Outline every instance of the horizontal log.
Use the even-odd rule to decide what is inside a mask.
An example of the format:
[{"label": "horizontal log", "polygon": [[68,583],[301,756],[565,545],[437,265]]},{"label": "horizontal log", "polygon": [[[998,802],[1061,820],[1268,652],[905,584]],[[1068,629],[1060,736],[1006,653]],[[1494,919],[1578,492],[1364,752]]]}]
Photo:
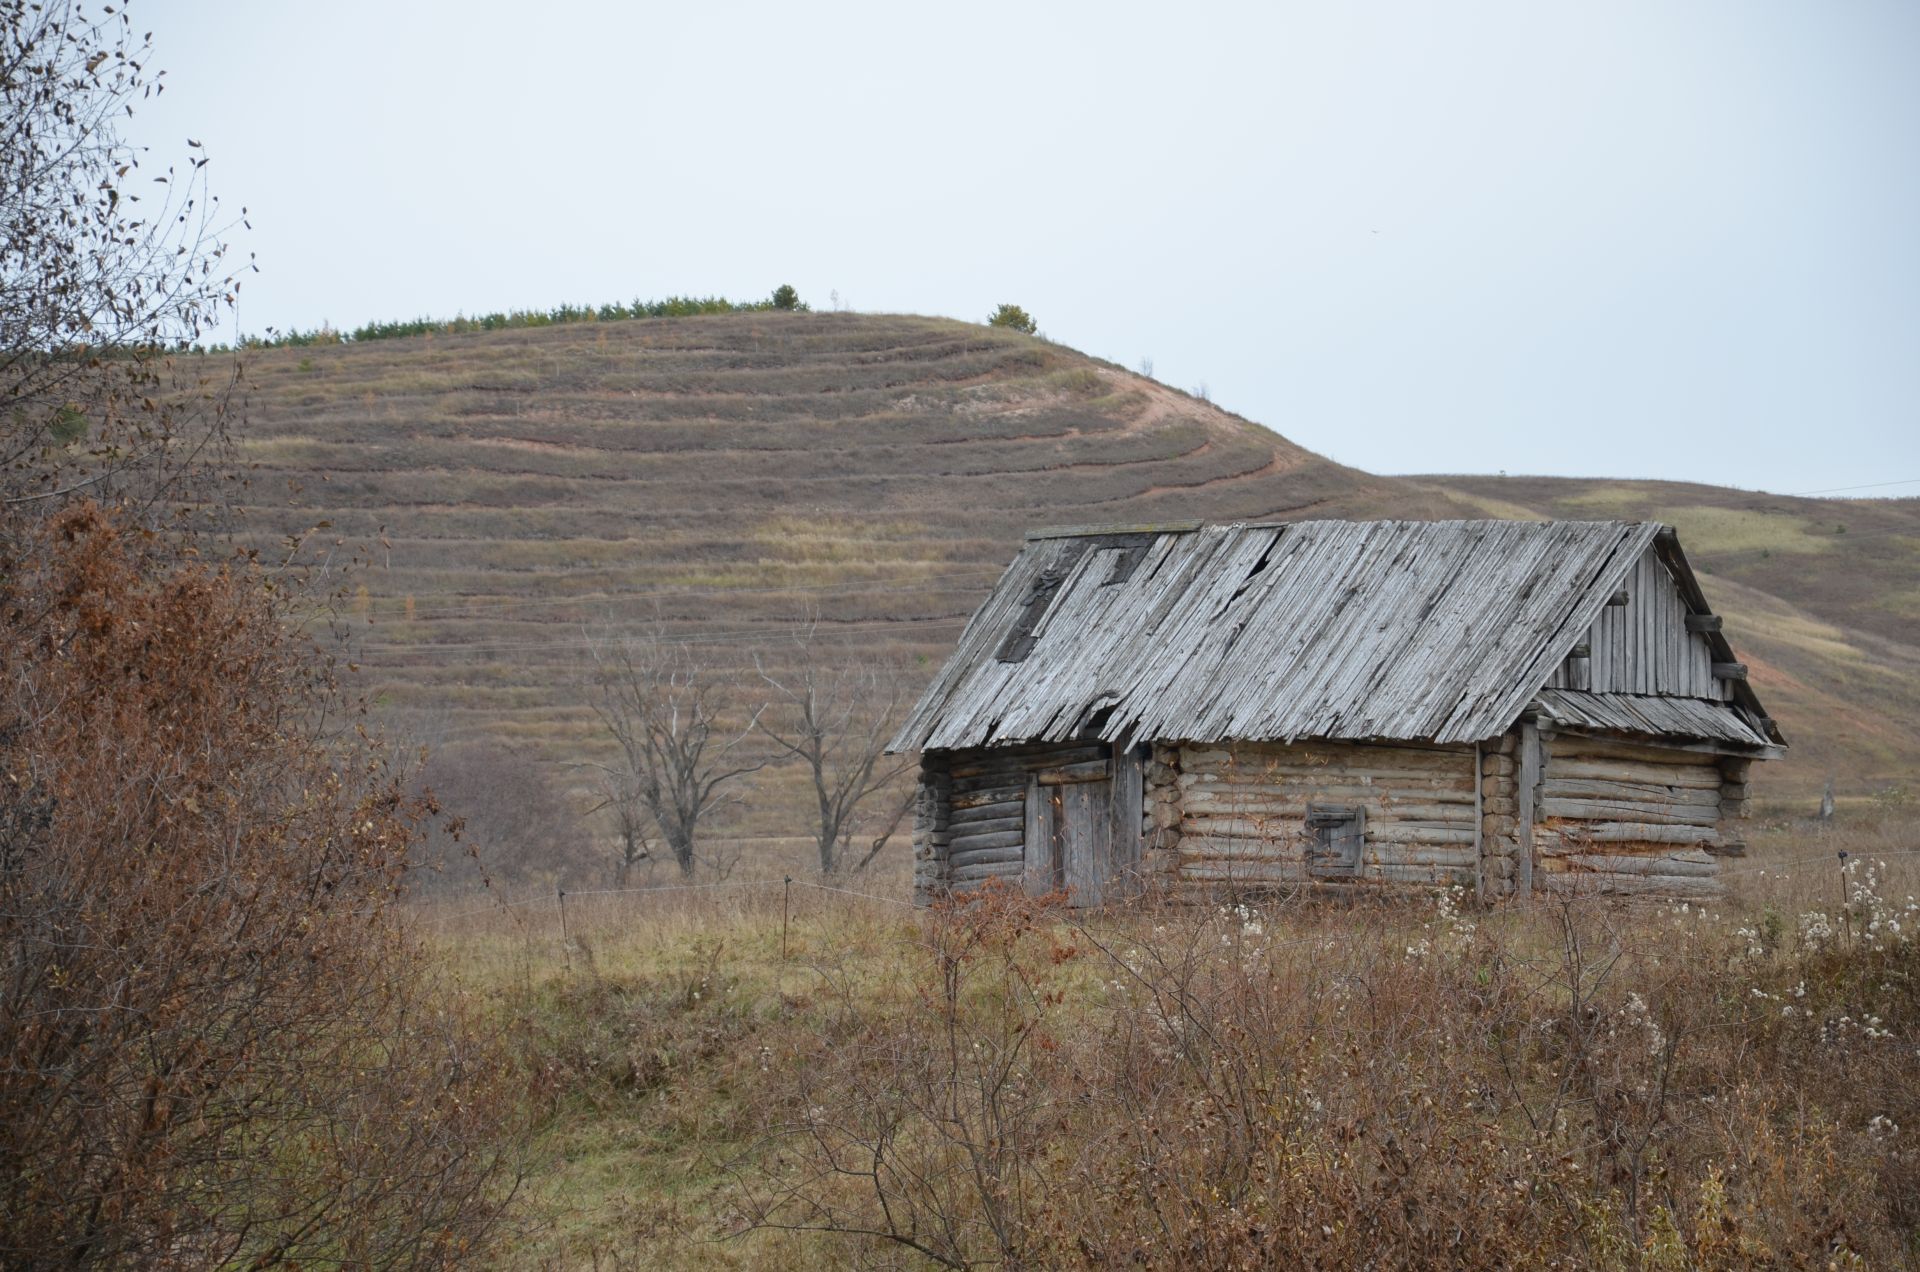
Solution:
[{"label": "horizontal log", "polygon": [[1720,839],[1717,828],[1636,823],[1602,822],[1550,823],[1536,828],[1537,841],[1544,853],[1557,843],[1563,850],[1580,851],[1580,843],[1708,844]]},{"label": "horizontal log", "polygon": [[951,763],[945,771],[955,779],[968,779],[995,772],[1008,771],[1025,772],[1037,767],[1053,766],[1106,758],[1111,754],[1111,748],[1104,743],[1082,745],[1008,748],[981,753]]},{"label": "horizontal log", "polygon": [[1024,842],[1024,829],[1013,829],[979,834],[953,834],[949,843],[950,850],[953,854],[984,849],[1017,847]]},{"label": "horizontal log", "polygon": [[1261,839],[1202,833],[1183,830],[1180,840],[1180,850],[1183,856],[1191,855],[1225,859],[1287,859],[1304,860],[1309,841],[1304,837]]},{"label": "horizontal log", "polygon": [[[1224,840],[1279,843],[1303,842],[1311,838],[1301,821],[1277,819],[1268,820],[1190,814],[1181,823],[1182,834]],[[1441,844],[1473,844],[1479,836],[1471,822],[1443,824],[1369,820],[1364,833],[1364,842],[1387,844],[1412,843]]]},{"label": "horizontal log", "polygon": [[1473,753],[1471,749],[1441,750],[1351,746],[1338,748],[1284,749],[1241,748],[1231,751],[1208,748],[1188,748],[1182,751],[1181,768],[1187,772],[1218,771],[1262,771],[1310,773],[1320,771],[1374,772],[1451,771],[1471,772]]},{"label": "horizontal log", "polygon": [[1560,869],[1591,872],[1642,875],[1668,875],[1682,877],[1711,877],[1718,872],[1714,857],[1702,850],[1690,849],[1636,855],[1578,853],[1546,858],[1541,863],[1546,870]]},{"label": "horizontal log", "polygon": [[1535,890],[1558,895],[1619,896],[1647,896],[1678,899],[1715,899],[1725,895],[1725,886],[1715,879],[1668,876],[1639,876],[1577,872],[1537,871],[1532,878]]},{"label": "horizontal log", "polygon": [[1022,877],[1024,873],[1024,866],[1022,862],[1015,861],[1010,863],[985,863],[953,868],[950,876],[956,883],[977,882],[991,878],[1014,879]]},{"label": "horizontal log", "polygon": [[985,865],[1008,864],[1020,864],[1024,862],[1024,854],[1019,847],[1000,848],[952,854],[949,858],[950,867],[957,871]]},{"label": "horizontal log", "polygon": [[1691,789],[1716,789],[1723,779],[1714,765],[1689,762],[1652,763],[1602,758],[1561,757],[1556,755],[1548,760],[1544,777],[1550,781],[1583,780]]},{"label": "horizontal log", "polygon": [[1025,803],[1024,798],[999,801],[994,803],[973,805],[954,810],[949,818],[950,824],[957,826],[1024,816]]},{"label": "horizontal log", "polygon": [[1228,861],[1189,857],[1183,853],[1177,869],[1178,876],[1183,879],[1250,884],[1298,884],[1309,881],[1304,863]]},{"label": "horizontal log", "polygon": [[1378,846],[1371,847],[1363,853],[1363,863],[1373,865],[1442,866],[1451,868],[1472,869],[1479,858],[1473,844],[1464,845],[1438,846],[1410,844]]},{"label": "horizontal log", "polygon": [[1484,815],[1513,815],[1518,813],[1518,801],[1514,798],[1506,796],[1488,796],[1482,800],[1482,810]]},{"label": "horizontal log", "polygon": [[1598,779],[1562,777],[1557,772],[1548,776],[1541,786],[1541,795],[1550,798],[1577,798],[1664,804],[1687,804],[1711,806],[1717,804],[1725,785],[1682,786],[1636,781],[1610,781]]},{"label": "horizontal log", "polygon": [[951,784],[950,791],[953,796],[978,793],[983,790],[1006,789],[1024,790],[1028,781],[1028,774],[1023,770],[1007,770],[988,775],[957,781]]},{"label": "horizontal log", "polygon": [[1712,663],[1712,675],[1717,679],[1729,681],[1745,681],[1748,677],[1748,669],[1746,664],[1733,661],[1716,661]]},{"label": "horizontal log", "polygon": [[1404,884],[1470,885],[1473,881],[1473,870],[1470,864],[1460,868],[1450,868],[1445,866],[1399,865],[1370,866],[1362,872],[1361,878]]},{"label": "horizontal log", "polygon": [[1366,842],[1382,844],[1474,845],[1481,836],[1471,825],[1464,828],[1449,826],[1441,827],[1428,824],[1368,824],[1364,837]]},{"label": "horizontal log", "polygon": [[1184,808],[1215,812],[1219,809],[1241,809],[1247,813],[1295,814],[1303,818],[1310,803],[1355,803],[1366,806],[1367,816],[1394,819],[1456,820],[1462,824],[1473,824],[1473,795],[1437,796],[1429,792],[1374,792],[1370,794],[1340,790],[1314,790],[1310,792],[1264,792],[1260,790],[1220,790],[1216,788],[1195,788],[1181,799]]},{"label": "horizontal log", "polygon": [[1622,821],[1644,822],[1649,824],[1711,826],[1720,818],[1717,798],[1713,805],[1615,801],[1585,799],[1543,798],[1538,805],[1542,819],[1561,819],[1617,822]]},{"label": "horizontal log", "polygon": [[1697,633],[1717,632],[1722,630],[1723,622],[1722,617],[1716,614],[1688,613],[1685,617],[1685,626],[1687,631]]},{"label": "horizontal log", "polygon": [[1481,771],[1484,776],[1493,777],[1511,777],[1517,772],[1517,759],[1514,755],[1500,754],[1484,755],[1481,762]]},{"label": "horizontal log", "polygon": [[1280,791],[1336,789],[1369,792],[1387,789],[1415,792],[1437,792],[1458,793],[1470,798],[1475,783],[1470,768],[1455,774],[1422,774],[1382,771],[1366,774],[1328,770],[1303,771],[1295,773],[1271,773],[1251,770],[1233,773],[1219,772],[1183,773],[1179,780],[1179,789],[1263,789]]},{"label": "horizontal log", "polygon": [[1024,830],[1026,819],[1022,816],[1017,816],[971,821],[955,825],[950,828],[949,833],[955,839],[1013,831],[1020,832]]},{"label": "horizontal log", "polygon": [[957,793],[951,797],[950,804],[955,813],[961,810],[1017,801],[1024,803],[1025,788],[1023,784],[1016,787],[1002,787],[964,793]]},{"label": "horizontal log", "polygon": [[1715,758],[1705,753],[1678,748],[1568,734],[1558,734],[1548,739],[1549,764],[1556,764],[1561,759],[1611,760],[1668,765],[1698,765],[1714,768]]},{"label": "horizontal log", "polygon": [[1111,765],[1105,761],[1092,761],[1073,765],[1048,767],[1037,772],[1037,781],[1042,785],[1062,785],[1112,780]]}]

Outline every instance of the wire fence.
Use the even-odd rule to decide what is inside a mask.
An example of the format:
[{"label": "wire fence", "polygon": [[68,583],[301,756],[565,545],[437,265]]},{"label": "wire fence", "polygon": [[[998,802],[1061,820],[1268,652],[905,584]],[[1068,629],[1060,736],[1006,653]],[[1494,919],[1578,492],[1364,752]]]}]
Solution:
[{"label": "wire fence", "polygon": [[[568,901],[591,897],[640,896],[668,897],[680,894],[782,889],[788,898],[796,888],[816,893],[837,895],[911,911],[921,908],[911,899],[785,875],[785,877],[588,889],[542,888],[516,896],[504,896],[453,911],[427,905],[415,910],[415,918],[432,923],[449,923],[486,914],[508,913],[538,906],[552,906],[564,917]],[[1861,851],[1837,850],[1810,853],[1783,859],[1722,866],[1712,878],[1723,880],[1738,877],[1770,875],[1778,877],[1817,873],[1821,869],[1843,870],[1859,863],[1920,856],[1920,848]],[[1617,900],[1603,893],[1575,894],[1581,900]],[[1596,879],[1604,879],[1604,873],[1596,872]],[[1659,901],[1655,895],[1643,899]]]}]

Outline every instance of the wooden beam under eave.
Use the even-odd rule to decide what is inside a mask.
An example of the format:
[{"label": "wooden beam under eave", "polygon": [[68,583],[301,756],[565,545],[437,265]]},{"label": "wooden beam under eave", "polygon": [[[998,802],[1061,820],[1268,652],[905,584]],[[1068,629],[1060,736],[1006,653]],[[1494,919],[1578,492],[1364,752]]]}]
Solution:
[{"label": "wooden beam under eave", "polygon": [[1717,661],[1712,664],[1712,675],[1718,679],[1730,681],[1746,681],[1748,677],[1748,667],[1744,663],[1728,661],[1724,662]]},{"label": "wooden beam under eave", "polygon": [[1690,613],[1685,616],[1686,629],[1693,633],[1704,633],[1721,632],[1723,625],[1723,621],[1721,615],[1706,613]]}]

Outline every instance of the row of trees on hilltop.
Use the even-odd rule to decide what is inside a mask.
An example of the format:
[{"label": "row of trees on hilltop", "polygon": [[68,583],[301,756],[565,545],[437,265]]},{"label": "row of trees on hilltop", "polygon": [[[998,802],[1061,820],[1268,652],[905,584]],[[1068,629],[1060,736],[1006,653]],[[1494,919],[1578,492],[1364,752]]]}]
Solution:
[{"label": "row of trees on hilltop", "polygon": [[564,304],[547,309],[512,309],[471,316],[459,315],[449,319],[422,318],[370,322],[344,332],[326,325],[313,329],[273,332],[241,341],[247,350],[355,343],[429,335],[451,335],[502,330],[528,329],[570,324],[781,311],[812,312],[793,287],[784,283],[765,300],[735,301],[722,297],[669,296],[663,299],[614,302],[596,306]]},{"label": "row of trees on hilltop", "polygon": [[[596,306],[564,304],[546,309],[514,309],[442,319],[424,317],[402,320],[373,321],[345,331],[327,325],[305,330],[270,331],[262,336],[245,337],[240,345],[247,349],[320,346],[434,335],[451,335],[585,323],[767,312],[811,312],[811,307],[790,284],[781,284],[766,300],[736,301],[721,297],[670,296],[663,299],[613,302]],[[1038,325],[1029,313],[1017,304],[1000,304],[986,325],[1036,335]],[[229,346],[214,345],[218,351]]]}]

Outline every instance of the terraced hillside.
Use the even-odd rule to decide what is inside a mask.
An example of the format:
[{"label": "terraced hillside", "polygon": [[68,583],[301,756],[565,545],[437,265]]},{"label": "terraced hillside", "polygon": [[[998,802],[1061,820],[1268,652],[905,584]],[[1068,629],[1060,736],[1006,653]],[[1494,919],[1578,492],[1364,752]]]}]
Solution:
[{"label": "terraced hillside", "polygon": [[[1487,478],[1389,479],[1346,469],[1207,403],[1041,339],[947,320],[877,315],[758,313],[576,325],[257,352],[251,359],[252,533],[266,539],[330,522],[308,545],[317,554],[370,547],[372,564],[353,581],[354,657],[386,710],[447,737],[495,737],[562,764],[600,745],[580,687],[588,637],[656,629],[751,685],[755,650],[781,665],[793,626],[813,614],[845,658],[898,666],[917,690],[1031,525],[1350,516],[1651,516],[1677,523],[1764,695],[1796,744],[1794,758],[1769,770],[1772,790],[1805,792],[1832,771],[1858,793],[1900,780],[1920,763],[1920,658],[1904,631],[1920,611],[1920,513],[1905,503],[1774,500],[1706,487]],[[789,835],[804,829],[806,800],[794,769],[763,773],[734,830]]]},{"label": "terraced hillside", "polygon": [[[754,649],[774,647],[809,613],[858,658],[902,665],[917,690],[1031,525],[1088,522],[1450,513],[1451,499],[1341,467],[1197,399],[1033,337],[940,319],[777,313],[593,324],[255,353],[248,457],[256,463],[252,532],[271,537],[330,521],[315,547],[373,545],[373,566],[360,574],[355,655],[386,707],[403,716],[433,713],[454,736],[486,733],[565,760],[596,741],[578,688],[587,633],[658,628],[746,676]],[[793,820],[757,798],[763,827]]]},{"label": "terraced hillside", "polygon": [[1475,505],[1480,514],[1505,517],[1618,518],[1658,520],[1676,526],[1714,607],[1729,616],[1729,635],[1751,670],[1753,683],[1794,744],[1788,758],[1766,769],[1767,782],[1777,791],[1805,795],[1831,776],[1840,795],[1898,794],[1887,788],[1909,788],[1920,798],[1920,575],[1920,499],[1825,499],[1764,494],[1696,484],[1595,479],[1446,476],[1415,479],[1432,491]]}]

